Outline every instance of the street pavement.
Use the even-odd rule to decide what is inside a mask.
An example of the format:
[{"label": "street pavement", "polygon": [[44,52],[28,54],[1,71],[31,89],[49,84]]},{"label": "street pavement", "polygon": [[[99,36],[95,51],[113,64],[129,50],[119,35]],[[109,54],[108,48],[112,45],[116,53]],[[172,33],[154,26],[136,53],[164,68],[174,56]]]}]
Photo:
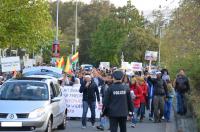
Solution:
[{"label": "street pavement", "polygon": [[[140,123],[137,124],[136,128],[131,128],[130,126],[130,122],[127,123],[127,130],[128,128],[127,132],[176,132],[176,125],[174,117],[174,115],[172,115],[173,117],[170,123],[167,123],[163,121],[162,123],[152,123],[154,122],[147,120],[149,119],[145,119],[144,122]],[[81,126],[81,122],[80,120],[76,121],[69,120],[68,123],[66,130],[56,130],[53,132],[81,132],[79,131],[84,132],[98,132],[98,130],[97,129],[92,127],[88,121],[87,125],[88,123],[88,127],[86,129],[82,129]],[[108,132],[108,130],[105,130],[105,132]],[[98,125],[98,123],[95,124]]]}]

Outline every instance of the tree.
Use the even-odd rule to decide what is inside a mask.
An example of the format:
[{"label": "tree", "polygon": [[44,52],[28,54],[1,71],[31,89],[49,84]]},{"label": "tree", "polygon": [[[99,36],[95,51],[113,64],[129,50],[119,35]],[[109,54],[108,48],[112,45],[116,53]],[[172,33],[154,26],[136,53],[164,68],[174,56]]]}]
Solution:
[{"label": "tree", "polygon": [[145,59],[145,51],[147,50],[154,51],[158,51],[158,42],[151,33],[147,31],[143,28],[134,28],[130,33],[128,37],[127,42],[122,46],[122,50],[124,54],[125,58],[125,61],[129,62],[136,61],[141,62],[145,62],[144,57]]},{"label": "tree", "polygon": [[96,32],[93,34],[92,39],[92,46],[90,52],[91,52],[91,56],[97,65],[100,61],[106,61],[111,62],[112,65],[119,65],[120,53],[121,49],[120,51],[121,46],[124,42],[125,35],[124,28],[122,27],[123,25],[114,19],[112,18],[105,18],[99,25]]},{"label": "tree", "polygon": [[2,0],[0,4],[1,9],[0,12],[0,43],[0,47],[2,48],[9,47],[10,49],[23,48],[30,52],[34,51],[37,52],[47,41],[51,40],[53,35],[53,31],[51,27],[51,17],[48,9],[49,5],[47,1],[41,0],[33,1],[35,0]]}]

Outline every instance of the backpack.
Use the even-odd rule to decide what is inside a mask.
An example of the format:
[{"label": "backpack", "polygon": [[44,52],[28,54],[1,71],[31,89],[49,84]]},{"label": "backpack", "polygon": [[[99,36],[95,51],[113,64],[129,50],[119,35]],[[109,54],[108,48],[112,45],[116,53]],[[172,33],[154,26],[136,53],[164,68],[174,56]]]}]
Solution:
[{"label": "backpack", "polygon": [[186,77],[182,76],[178,76],[176,79],[176,89],[180,92],[186,92],[188,90],[187,83],[188,79]]}]

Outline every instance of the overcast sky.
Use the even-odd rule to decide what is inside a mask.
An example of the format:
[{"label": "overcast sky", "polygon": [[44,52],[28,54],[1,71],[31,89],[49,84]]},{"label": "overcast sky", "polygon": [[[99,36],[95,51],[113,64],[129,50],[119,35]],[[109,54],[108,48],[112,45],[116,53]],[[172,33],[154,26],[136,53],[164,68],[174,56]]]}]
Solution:
[{"label": "overcast sky", "polygon": [[[159,9],[159,5],[161,5],[162,9],[166,9],[166,7],[169,9],[173,9],[179,6],[178,5],[178,4],[180,0],[132,0],[133,6],[134,4],[139,11],[143,11],[145,15],[146,16],[147,16],[155,9]],[[122,6],[126,5],[127,1],[128,0],[111,0],[109,1],[117,6]],[[82,1],[86,3],[90,3],[91,0],[79,0],[77,1]],[[61,0],[64,1],[71,1],[69,0]]]}]

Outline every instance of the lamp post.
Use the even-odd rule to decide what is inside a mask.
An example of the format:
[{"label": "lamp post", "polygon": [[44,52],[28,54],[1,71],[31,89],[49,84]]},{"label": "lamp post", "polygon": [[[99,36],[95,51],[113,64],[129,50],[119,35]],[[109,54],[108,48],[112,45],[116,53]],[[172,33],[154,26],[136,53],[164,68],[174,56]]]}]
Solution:
[{"label": "lamp post", "polygon": [[160,25],[159,29],[160,27],[159,35],[160,39],[159,40],[159,64],[158,64],[160,68],[161,64],[161,43],[162,31],[162,27]]},{"label": "lamp post", "polygon": [[77,34],[78,30],[77,32],[78,28],[77,30],[78,26],[77,28],[78,22],[78,11],[77,13],[78,7],[78,1],[76,0],[76,5],[75,9],[76,7],[75,12],[75,39],[74,52],[76,53],[77,48],[78,44],[78,40],[77,36],[79,36]]},{"label": "lamp post", "polygon": [[56,58],[60,57],[60,43],[58,39],[58,24],[59,10],[59,4],[60,0],[57,0],[57,10],[56,23],[56,35],[55,39],[53,43],[52,49],[53,55],[53,57],[58,57]]}]

